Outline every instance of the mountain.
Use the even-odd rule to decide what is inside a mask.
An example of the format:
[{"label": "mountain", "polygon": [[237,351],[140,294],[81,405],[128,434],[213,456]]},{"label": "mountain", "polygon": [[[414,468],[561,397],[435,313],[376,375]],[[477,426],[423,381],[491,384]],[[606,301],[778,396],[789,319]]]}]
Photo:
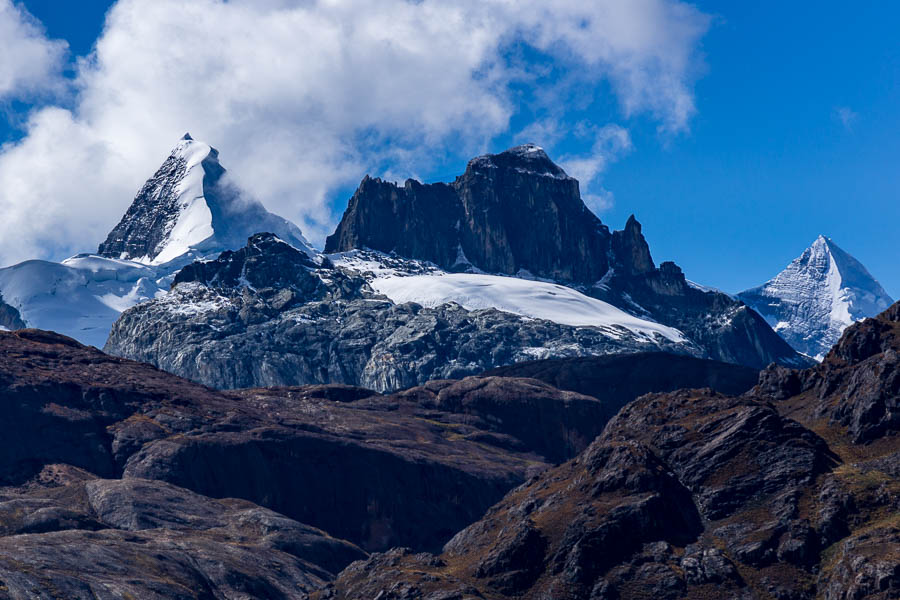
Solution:
[{"label": "mountain", "polygon": [[587,208],[580,199],[577,182],[551,161],[542,148],[526,144],[500,154],[478,157],[469,162],[464,174],[451,184],[424,184],[408,179],[403,187],[366,176],[349,202],[348,207],[334,234],[326,239],[325,253],[331,253],[366,248],[432,262],[447,270],[462,270],[471,265],[486,272],[516,275],[521,273],[568,283],[594,283],[608,271],[609,231]]},{"label": "mountain", "polygon": [[100,256],[154,265],[161,265],[189,254],[199,257],[213,252],[240,247],[251,234],[269,231],[305,252],[315,253],[298,228],[287,220],[270,213],[259,203],[230,184],[218,159],[218,151],[186,134],[177,144],[157,172],[146,182],[121,220],[97,250]]},{"label": "mountain", "polygon": [[475,375],[493,367],[532,359],[659,350],[696,355],[704,353],[676,330],[626,313],[606,303],[557,284],[488,275],[446,273],[428,263],[361,251],[312,258],[271,234],[258,234],[242,250],[225,252],[218,259],[194,262],[178,273],[168,294],[126,310],[113,326],[105,350],[116,355],[147,362],[166,370],[213,387],[231,388],[331,383],[358,385],[382,392],[410,387],[432,380]]},{"label": "mountain", "polygon": [[744,291],[737,296],[766,318],[778,333],[796,350],[820,360],[834,345],[848,326],[863,319],[877,315],[894,302],[862,264],[835,244],[832,240],[821,235],[803,253],[772,279],[761,286]]},{"label": "mountain", "polygon": [[851,325],[820,365],[801,371],[773,365],[760,376],[759,384],[743,396],[727,396],[707,389],[645,395],[626,405],[607,425],[602,433],[579,457],[543,472],[509,493],[480,519],[453,537],[437,555],[397,548],[348,566],[327,589],[312,594],[314,599],[347,600],[358,598],[447,598],[597,600],[656,598],[667,600],[706,598],[828,600],[863,598],[885,600],[900,597],[900,536],[896,510],[900,497],[900,421],[897,417],[900,385],[900,306],[899,302],[877,317]]},{"label": "mountain", "polygon": [[[352,250],[372,250],[433,263],[444,271],[502,275],[558,283],[608,303],[636,317],[679,330],[711,358],[761,368],[772,362],[795,366],[808,364],[766,324],[758,314],[725,294],[688,283],[679,267],[668,261],[656,267],[638,221],[632,216],[622,231],[611,232],[582,202],[577,181],[569,176],[539,147],[528,143],[497,154],[478,157],[468,163],[465,173],[451,183],[422,184],[408,179],[402,187],[367,176],[356,190],[334,234],[326,239],[326,253],[345,253]],[[430,302],[435,291],[424,279],[416,283],[430,289]],[[459,296],[456,291],[444,295],[453,300]],[[389,295],[388,284],[380,284]],[[445,287],[446,277],[437,287]],[[471,298],[472,289],[463,292]]]},{"label": "mountain", "polygon": [[146,182],[121,220],[100,246],[97,254],[81,254],[59,262],[30,260],[0,270],[0,294],[21,317],[18,321],[0,310],[0,325],[9,329],[28,326],[56,331],[98,348],[105,344],[112,324],[124,310],[139,303],[165,294],[178,270],[195,260],[217,257],[221,251],[243,247],[248,236],[261,231],[276,232],[281,238],[310,255],[315,253],[294,225],[272,214],[227,181],[216,150],[186,135],[176,145],[155,175]]}]

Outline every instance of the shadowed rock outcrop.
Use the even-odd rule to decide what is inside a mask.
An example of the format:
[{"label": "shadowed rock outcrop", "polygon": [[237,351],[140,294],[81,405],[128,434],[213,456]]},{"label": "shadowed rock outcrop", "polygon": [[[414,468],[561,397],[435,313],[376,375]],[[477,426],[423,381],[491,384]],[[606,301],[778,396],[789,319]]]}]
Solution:
[{"label": "shadowed rock outcrop", "polygon": [[637,397],[650,392],[666,392],[686,388],[711,388],[724,394],[739,395],[751,389],[758,381],[759,371],[749,367],[665,353],[639,353],[523,362],[490,370],[484,374],[488,376],[535,378],[559,389],[573,391],[600,399],[615,411]]},{"label": "shadowed rock outcrop", "polygon": [[7,304],[3,301],[2,295],[0,295],[0,328],[8,330],[13,330],[25,328],[26,324],[22,321],[20,313],[14,307]]}]

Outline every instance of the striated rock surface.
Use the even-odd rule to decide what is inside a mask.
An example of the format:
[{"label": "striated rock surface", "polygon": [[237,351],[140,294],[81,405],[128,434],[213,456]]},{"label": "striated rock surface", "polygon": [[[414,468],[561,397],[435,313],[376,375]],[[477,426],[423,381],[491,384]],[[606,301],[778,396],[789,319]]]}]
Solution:
[{"label": "striated rock surface", "polygon": [[329,383],[358,385],[380,391],[403,389],[429,381],[477,374],[493,367],[541,357],[563,357],[654,350],[701,354],[697,346],[660,337],[651,337],[617,325],[604,327],[572,326],[491,309],[467,310],[454,302],[429,308],[415,303],[396,304],[372,291],[361,271],[334,266],[329,259],[320,264],[271,235],[252,236],[244,250],[223,253],[216,261],[194,263],[178,273],[171,294],[126,311],[113,327],[105,351],[117,355],[148,362],[173,373],[218,388],[231,388]]},{"label": "striated rock surface", "polygon": [[900,302],[878,317],[850,327],[821,365],[801,372],[773,366],[761,375],[758,387],[738,398],[700,389],[644,396],[625,406],[584,453],[513,490],[481,519],[455,536],[438,556],[397,549],[350,565],[318,598],[523,598],[587,599],[668,598],[889,599],[900,595],[900,549],[896,511],[900,503],[900,437],[893,417],[900,345]]},{"label": "striated rock surface", "polygon": [[423,184],[409,180],[402,186],[366,177],[355,192],[334,234],[326,240],[326,253],[369,249],[432,262],[445,270],[491,273],[550,280],[574,287],[630,313],[680,330],[711,359],[762,368],[773,362],[799,368],[810,364],[779,337],[757,313],[723,293],[690,286],[674,262],[656,266],[637,220],[632,216],[622,231],[611,232],[582,202],[576,180],[568,176],[537,146],[525,144],[495,155],[486,155],[470,160],[465,173],[452,183]]},{"label": "striated rock surface", "polygon": [[360,548],[247,501],[231,499],[215,500],[159,481],[102,479],[65,465],[48,465],[27,486],[0,489],[0,598],[75,598],[118,597],[153,598],[242,597],[299,598],[320,587],[345,565],[366,555]]}]

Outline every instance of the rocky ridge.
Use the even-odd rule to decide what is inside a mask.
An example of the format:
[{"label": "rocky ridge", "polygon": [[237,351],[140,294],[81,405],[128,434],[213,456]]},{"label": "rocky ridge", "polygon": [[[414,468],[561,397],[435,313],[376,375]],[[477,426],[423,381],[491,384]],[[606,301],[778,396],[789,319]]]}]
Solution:
[{"label": "rocky ridge", "polygon": [[147,264],[164,264],[190,253],[197,257],[216,251],[240,247],[249,236],[261,232],[270,232],[310,254],[315,253],[297,227],[286,220],[270,213],[258,202],[228,182],[216,149],[185,134],[155,174],[144,185],[119,223],[99,246],[97,254],[103,257],[136,261]]},{"label": "rocky ridge", "polygon": [[[691,344],[638,335],[623,327],[602,328],[569,326],[545,320],[524,317],[490,308],[470,311],[453,302],[431,308],[412,303],[396,304],[372,291],[364,272],[336,265],[327,257],[319,263],[270,234],[253,236],[243,250],[223,253],[217,260],[192,264],[179,273],[169,295],[127,310],[113,326],[105,351],[149,363],[171,372],[220,389],[325,383],[358,385],[380,391],[403,389],[434,379],[456,378],[477,374],[489,368],[530,359],[655,350],[702,355],[702,351]],[[422,265],[411,272],[428,271]]]},{"label": "rocky ridge", "polygon": [[338,599],[363,597],[492,599],[511,598],[746,598],[810,599],[893,598],[900,594],[900,537],[895,514],[900,502],[900,441],[897,402],[900,397],[900,302],[876,318],[851,326],[820,366],[801,371],[774,366],[761,375],[758,386],[743,396],[726,396],[704,389],[645,395],[623,408],[584,453],[513,490],[481,519],[455,536],[438,556],[397,549],[348,566],[332,586],[315,597]]},{"label": "rocky ridge", "polygon": [[470,160],[465,172],[452,183],[423,184],[409,179],[402,187],[366,176],[354,194],[334,234],[327,239],[325,251],[330,253],[369,249],[429,261],[448,271],[482,272],[550,280],[573,287],[631,313],[679,329],[711,358],[761,368],[772,362],[796,367],[809,365],[774,332],[759,315],[741,303],[720,292],[700,290],[688,284],[679,268],[671,261],[655,266],[639,223],[632,216],[623,231],[611,232],[582,202],[577,181],[567,175],[536,145],[523,145],[495,155],[487,155]]}]

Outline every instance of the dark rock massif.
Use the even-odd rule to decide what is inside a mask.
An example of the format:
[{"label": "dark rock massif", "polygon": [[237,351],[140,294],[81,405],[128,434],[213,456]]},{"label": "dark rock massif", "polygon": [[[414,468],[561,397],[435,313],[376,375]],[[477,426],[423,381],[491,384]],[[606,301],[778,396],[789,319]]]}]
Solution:
[{"label": "dark rock massif", "polygon": [[366,248],[432,262],[449,271],[479,270],[491,273],[544,278],[572,286],[643,318],[649,318],[681,330],[712,359],[762,368],[773,362],[794,367],[810,365],[783,341],[756,312],[721,292],[702,290],[689,284],[678,266],[668,261],[656,267],[639,223],[631,216],[623,231],[611,232],[582,202],[577,181],[552,162],[541,148],[526,144],[495,155],[481,156],[470,161],[464,174],[451,183],[422,184],[409,179],[402,188],[379,179],[365,178],[351,199],[336,232],[327,239],[325,251],[330,253]]},{"label": "dark rock massif", "polygon": [[602,278],[608,269],[609,229],[581,202],[577,182],[551,161],[543,150],[533,145],[524,145],[500,154],[483,156],[470,161],[464,174],[451,184],[424,185],[409,179],[402,188],[391,183],[366,177],[350,201],[345,215],[334,234],[326,240],[326,254],[364,247],[429,261],[449,270],[458,269],[473,265],[487,272],[513,274],[526,270],[534,275],[560,281],[590,284]]},{"label": "dark rock massif", "polygon": [[5,443],[0,458],[0,485],[21,486],[37,476],[46,464],[65,463],[104,478],[120,477],[163,480],[211,497],[239,497],[258,503],[374,550],[400,544],[435,549],[509,490],[534,473],[581,452],[600,431],[611,414],[599,400],[571,392],[561,392],[535,380],[479,378],[439,383],[397,396],[380,396],[367,390],[343,386],[244,390],[223,394],[186,381],[146,365],[110,357],[62,336],[34,330],[0,334],[0,397],[6,417],[0,427]]},{"label": "dark rock massif", "polygon": [[455,536],[437,556],[399,548],[350,565],[319,598],[599,599],[666,598],[886,599],[900,597],[900,528],[896,517],[900,499],[900,359],[900,302],[880,316],[850,327],[821,365],[801,372],[774,366],[761,375],[758,386],[743,396],[727,396],[705,389],[645,395],[623,408],[590,447],[575,459],[535,477],[506,496],[481,519]]},{"label": "dark rock massif", "polygon": [[458,381],[438,381],[388,397],[360,388],[338,385],[217,392],[148,366],[109,356],[53,333],[27,329],[0,335],[0,434],[6,442],[0,455],[0,598],[102,597],[193,598],[241,597],[294,598],[321,587],[352,560],[398,545],[434,551],[515,486],[542,471],[585,450],[614,412],[601,401],[529,379],[473,377]]},{"label": "dark rock massif", "polygon": [[254,235],[243,250],[223,253],[217,260],[191,264],[177,275],[171,294],[127,310],[114,325],[105,349],[109,353],[150,363],[178,375],[221,389],[328,383],[359,385],[382,392],[412,387],[433,379],[457,378],[477,374],[493,367],[533,359],[535,355],[560,357],[656,350],[702,354],[694,345],[638,336],[623,327],[605,329],[564,325],[490,309],[469,311],[454,303],[428,308],[414,303],[396,304],[374,293],[359,272],[332,265],[326,258],[321,264],[270,234]]}]

